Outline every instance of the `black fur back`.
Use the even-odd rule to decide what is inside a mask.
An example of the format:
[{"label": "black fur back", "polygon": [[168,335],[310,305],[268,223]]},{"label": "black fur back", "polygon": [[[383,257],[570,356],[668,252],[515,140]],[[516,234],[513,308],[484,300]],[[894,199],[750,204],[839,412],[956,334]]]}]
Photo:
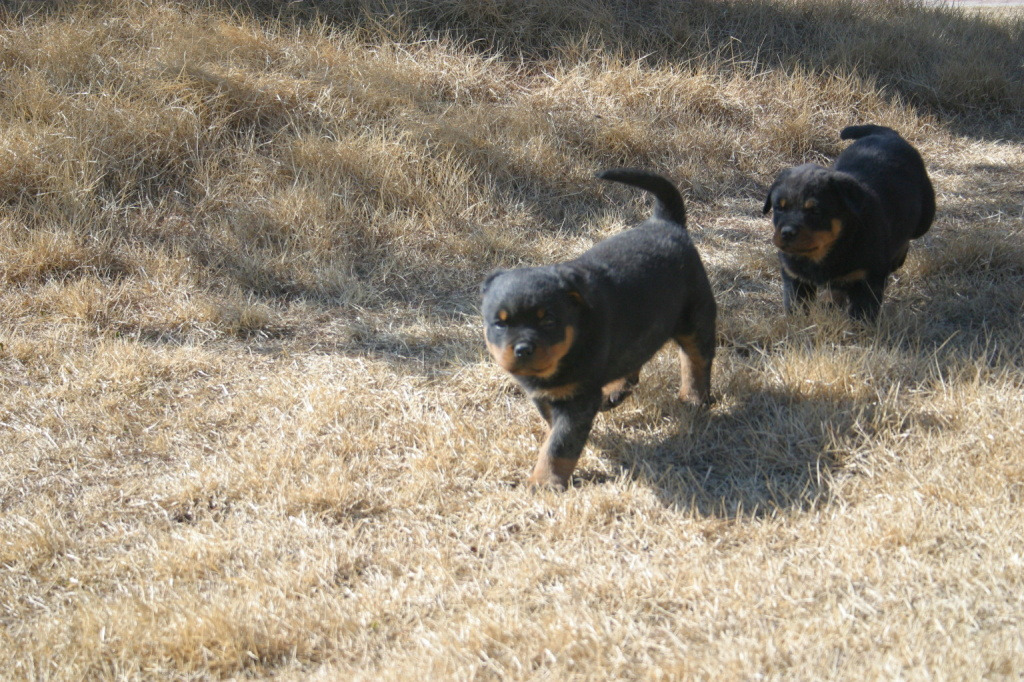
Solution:
[{"label": "black fur back", "polygon": [[897,132],[890,128],[871,124],[863,125],[849,126],[841,130],[840,134],[840,138],[844,140],[857,139],[871,135],[879,135],[890,134],[900,136]]}]

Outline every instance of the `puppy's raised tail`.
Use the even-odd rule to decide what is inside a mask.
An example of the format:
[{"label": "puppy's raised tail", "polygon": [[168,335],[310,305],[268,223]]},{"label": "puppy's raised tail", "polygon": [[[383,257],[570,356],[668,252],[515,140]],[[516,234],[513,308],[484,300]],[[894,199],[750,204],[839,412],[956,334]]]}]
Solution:
[{"label": "puppy's raised tail", "polygon": [[686,225],[686,214],[683,200],[679,192],[673,183],[664,177],[653,172],[636,169],[621,168],[602,171],[596,174],[598,178],[622,183],[640,188],[652,193],[656,200],[656,204],[653,215],[658,219],[674,222],[685,229]]},{"label": "puppy's raised tail", "polygon": [[845,127],[840,133],[840,138],[844,140],[857,139],[871,135],[882,135],[889,134],[899,136],[899,133],[888,127],[870,124],[865,125],[858,125]]}]

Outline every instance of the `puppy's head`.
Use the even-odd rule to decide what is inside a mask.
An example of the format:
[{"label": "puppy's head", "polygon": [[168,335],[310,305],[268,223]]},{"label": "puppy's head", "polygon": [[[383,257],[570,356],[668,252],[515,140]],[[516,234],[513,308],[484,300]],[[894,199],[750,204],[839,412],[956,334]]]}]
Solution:
[{"label": "puppy's head", "polygon": [[861,201],[859,183],[847,175],[811,163],[783,170],[769,189],[763,209],[765,214],[772,210],[774,228],[773,243],[782,253],[819,262],[827,256],[835,242],[854,218]]},{"label": "puppy's head", "polygon": [[557,373],[561,362],[571,349],[578,336],[580,318],[586,305],[581,278],[569,266],[555,266],[499,271],[489,276],[482,286],[483,299],[482,310],[488,351],[502,368],[514,375],[525,377],[549,378]]}]

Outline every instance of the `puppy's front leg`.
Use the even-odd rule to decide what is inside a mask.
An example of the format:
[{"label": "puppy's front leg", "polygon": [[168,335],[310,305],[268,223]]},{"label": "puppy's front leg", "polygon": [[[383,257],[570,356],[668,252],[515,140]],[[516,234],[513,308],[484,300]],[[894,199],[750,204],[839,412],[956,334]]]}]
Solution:
[{"label": "puppy's front leg", "polygon": [[592,424],[602,402],[602,393],[597,392],[574,396],[572,399],[545,403],[543,407],[538,402],[538,407],[550,426],[550,431],[540,450],[534,470],[529,479],[529,484],[536,487],[566,487],[591,430]]},{"label": "puppy's front leg", "polygon": [[783,281],[783,297],[784,309],[787,314],[792,314],[798,311],[806,311],[808,304],[816,298],[817,286],[798,279],[789,274],[784,267],[781,272]]}]

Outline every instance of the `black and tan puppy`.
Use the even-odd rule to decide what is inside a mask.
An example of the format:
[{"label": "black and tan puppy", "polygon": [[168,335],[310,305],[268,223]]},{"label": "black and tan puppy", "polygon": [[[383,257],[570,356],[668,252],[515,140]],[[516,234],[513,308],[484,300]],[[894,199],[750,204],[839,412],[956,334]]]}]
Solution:
[{"label": "black and tan puppy", "polygon": [[763,209],[765,214],[773,210],[774,244],[779,249],[785,311],[790,312],[813,299],[819,287],[826,287],[838,303],[849,299],[849,313],[855,318],[872,322],[878,315],[888,275],[903,265],[910,242],[928,231],[935,213],[935,194],[919,153],[894,130],[872,124],[843,128],[840,138],[857,140],[840,154],[830,169],[811,163],[783,170],[769,190]]},{"label": "black and tan puppy", "polygon": [[673,183],[656,174],[639,170],[620,169],[601,172],[598,177],[651,191],[657,201],[653,216],[636,227],[601,242],[574,260],[553,265],[494,272],[483,284],[483,313],[488,350],[497,362],[517,379],[551,428],[529,481],[538,486],[567,486],[598,411],[618,405],[636,385],[641,367],[671,338],[681,347],[682,381],[680,399],[697,403],[709,403],[711,366],[714,353],[716,307],[706,273],[686,229],[684,203]]}]

